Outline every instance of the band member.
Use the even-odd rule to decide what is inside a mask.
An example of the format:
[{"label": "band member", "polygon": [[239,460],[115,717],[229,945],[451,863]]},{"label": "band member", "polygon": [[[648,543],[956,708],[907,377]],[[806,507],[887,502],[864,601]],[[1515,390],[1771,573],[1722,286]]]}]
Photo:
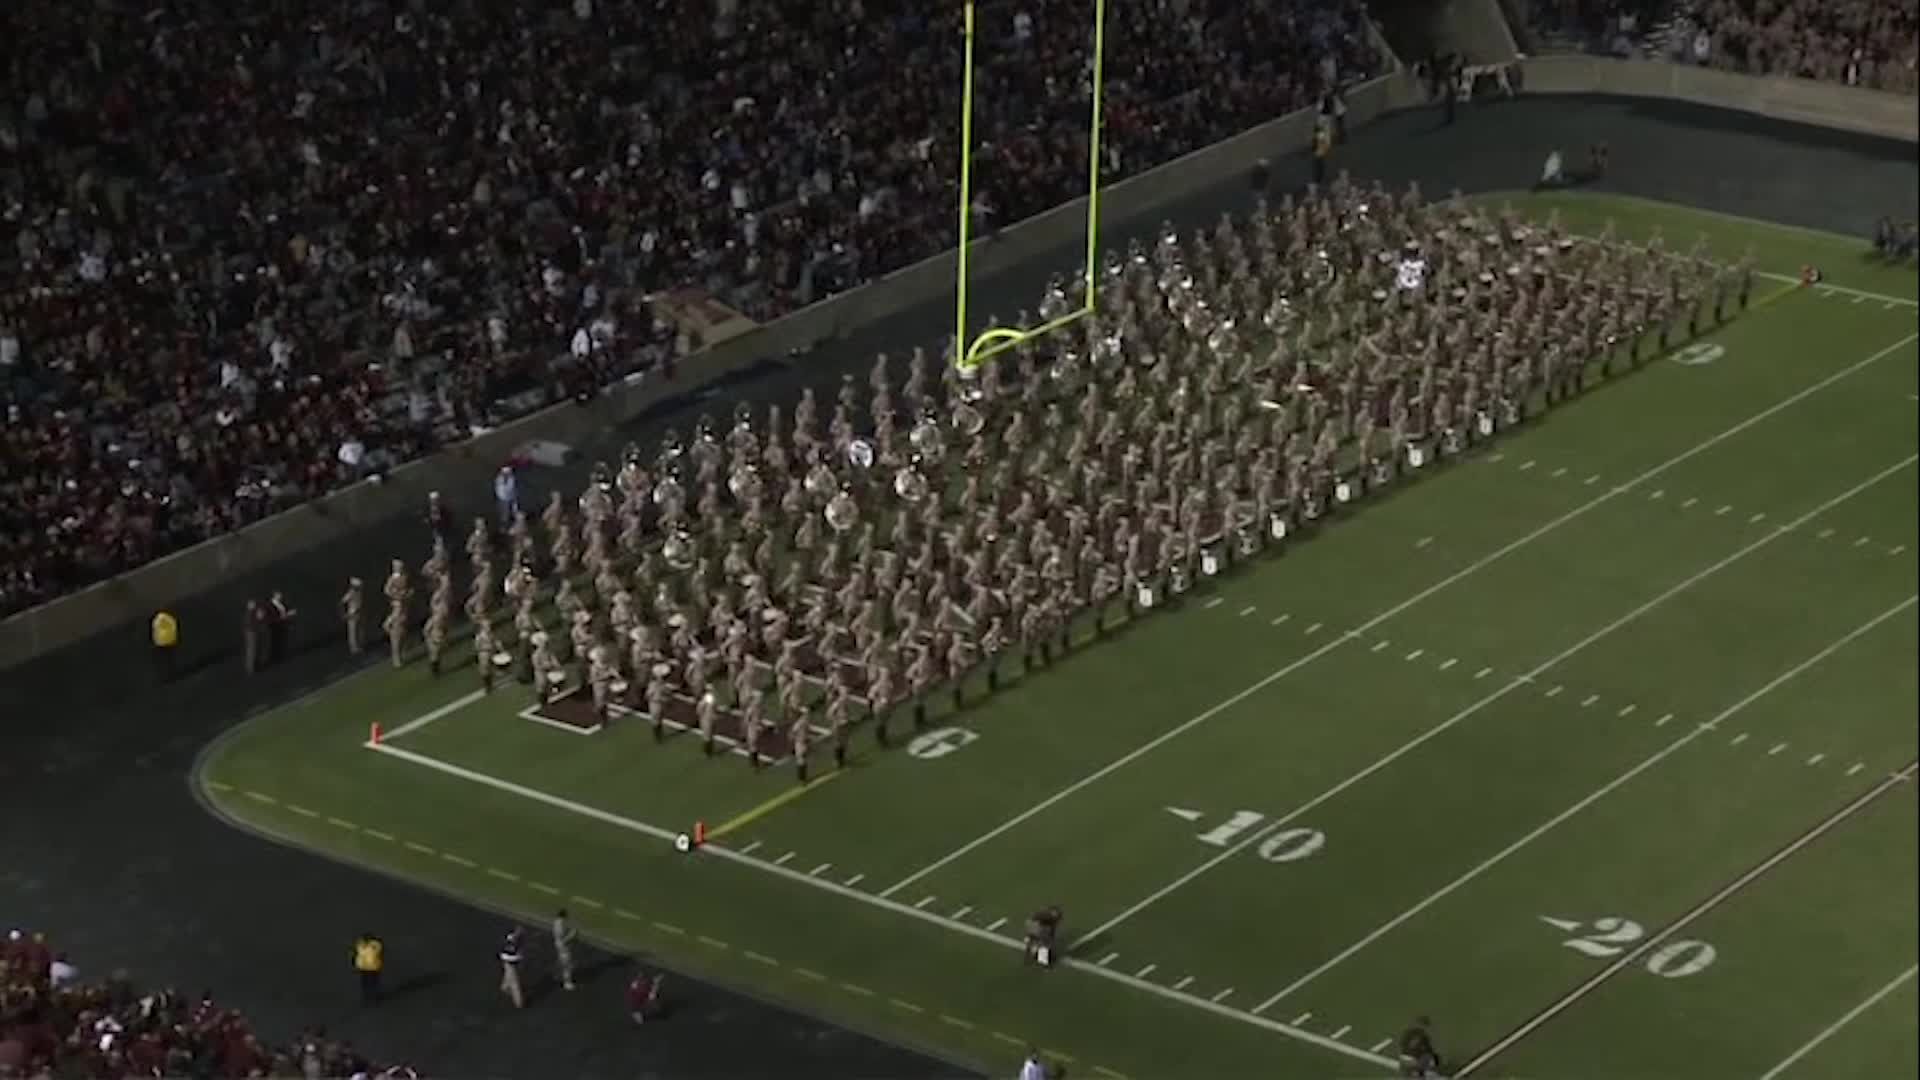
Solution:
[{"label": "band member", "polygon": [[1430,1034],[1431,1021],[1422,1015],[1403,1034],[1399,1042],[1399,1058],[1402,1075],[1411,1078],[1429,1078],[1443,1075],[1443,1066]]},{"label": "band member", "polygon": [[851,704],[848,693],[843,689],[838,689],[830,699],[827,708],[827,715],[834,741],[834,757],[836,769],[842,769],[846,767],[849,744]]},{"label": "band member", "polygon": [[1050,906],[1035,913],[1027,919],[1025,937],[1025,962],[1043,967],[1052,967],[1055,961],[1055,951],[1059,929],[1063,916],[1062,909],[1057,906]]},{"label": "band member", "polygon": [[523,931],[516,927],[506,934],[498,953],[502,973],[499,988],[515,1009],[523,1008],[525,1003],[521,975],[521,966],[524,960]]},{"label": "band member", "polygon": [[808,753],[811,734],[810,716],[803,709],[791,726],[789,734],[792,750],[795,761],[797,778],[802,785],[808,781]]},{"label": "band member", "polygon": [[483,619],[475,622],[473,639],[476,661],[484,693],[491,693],[494,687],[496,662],[500,649],[490,621]]},{"label": "band member", "polygon": [[363,617],[364,591],[362,579],[353,576],[339,602],[339,608],[345,628],[350,655],[360,655],[364,646],[364,626]]},{"label": "band member", "polygon": [[566,909],[561,907],[551,921],[551,933],[555,957],[555,967],[564,990],[572,991],[576,988],[573,949],[577,936]]},{"label": "band member", "polygon": [[447,616],[443,610],[437,607],[431,611],[423,629],[423,637],[429,661],[429,668],[432,675],[436,677],[441,673],[442,660],[448,637]]},{"label": "band member", "polygon": [[718,709],[716,695],[711,688],[703,686],[696,709],[697,722],[702,740],[704,754],[710,758],[715,752],[715,727]]}]

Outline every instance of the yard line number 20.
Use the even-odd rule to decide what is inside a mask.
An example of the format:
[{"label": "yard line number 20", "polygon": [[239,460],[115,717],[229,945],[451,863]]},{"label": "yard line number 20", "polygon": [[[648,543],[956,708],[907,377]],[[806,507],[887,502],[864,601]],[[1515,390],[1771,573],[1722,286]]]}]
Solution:
[{"label": "yard line number 20", "polygon": [[[1601,959],[1618,956],[1647,935],[1644,927],[1638,922],[1620,916],[1604,916],[1586,924],[1575,921],[1543,917],[1541,921],[1574,934],[1561,942],[1562,946],[1590,957]],[[1717,960],[1717,950],[1709,943],[1697,940],[1678,940],[1665,943],[1645,957],[1644,966],[1650,973],[1665,978],[1682,978],[1701,973]]]}]

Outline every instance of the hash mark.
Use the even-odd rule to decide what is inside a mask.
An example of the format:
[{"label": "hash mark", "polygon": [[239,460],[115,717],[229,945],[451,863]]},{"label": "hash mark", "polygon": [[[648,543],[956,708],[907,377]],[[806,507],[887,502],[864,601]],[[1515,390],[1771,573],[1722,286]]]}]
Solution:
[{"label": "hash mark", "polygon": [[1135,973],[1135,977],[1143,979],[1152,973],[1157,968],[1157,964],[1150,963]]},{"label": "hash mark", "polygon": [[1307,627],[1305,632],[1308,636],[1316,633],[1322,628],[1323,624],[1318,622],[1316,622]]},{"label": "hash mark", "polygon": [[1864,763],[1857,762],[1846,771],[1846,776],[1853,776],[1864,770]]},{"label": "hash mark", "polygon": [[1836,531],[1830,527],[1821,529],[1816,535],[1816,539],[1823,540],[1831,538]]},{"label": "hash mark", "polygon": [[903,1010],[915,1013],[924,1013],[924,1008],[916,1004],[896,998],[889,998],[889,1000],[894,1006]]},{"label": "hash mark", "polygon": [[1725,504],[1715,511],[1715,516],[1723,516],[1729,513],[1734,508],[1729,504]]},{"label": "hash mark", "polygon": [[1210,999],[1213,1003],[1217,1004],[1234,992],[1234,988],[1228,988],[1219,992]]},{"label": "hash mark", "polygon": [[1370,650],[1376,653],[1384,650],[1390,646],[1390,641],[1386,639],[1382,639]]},{"label": "hash mark", "polygon": [[1449,658],[1438,666],[1438,670],[1445,671],[1456,665],[1458,662],[1457,658]]},{"label": "hash mark", "polygon": [[1256,610],[1256,606],[1248,606],[1239,612],[1239,617],[1245,617],[1253,614]]},{"label": "hash mark", "polygon": [[1870,541],[1870,537],[1863,535],[1855,540],[1852,546],[1856,548],[1866,546]]},{"label": "hash mark", "polygon": [[1749,733],[1743,732],[1738,734],[1731,740],[1730,745],[1739,745],[1749,738]]},{"label": "hash mark", "polygon": [[1554,478],[1559,478],[1564,476],[1568,473],[1569,469],[1565,466],[1558,468],[1550,475]]},{"label": "hash mark", "polygon": [[1530,459],[1519,466],[1519,471],[1527,471],[1532,469],[1536,466],[1537,462]]},{"label": "hash mark", "polygon": [[475,868],[477,864],[470,860],[450,852],[443,852],[441,856],[445,861],[470,869]]},{"label": "hash mark", "polygon": [[1624,706],[1618,711],[1617,715],[1622,718],[1629,716],[1636,710],[1637,706],[1631,703]]},{"label": "hash mark", "polygon": [[1292,1021],[1292,1026],[1298,1027],[1303,1025],[1313,1017],[1313,1012],[1309,1011],[1301,1014]]},{"label": "hash mark", "polygon": [[296,814],[305,817],[317,819],[322,816],[317,812],[305,807],[296,804],[288,803],[286,808]]},{"label": "hash mark", "polygon": [[1484,679],[1494,671],[1491,667],[1483,667],[1474,676],[1475,680]]},{"label": "hash mark", "polygon": [[1220,605],[1224,602],[1222,597],[1212,597],[1203,604],[1203,608],[1210,609]]},{"label": "hash mark", "polygon": [[762,845],[762,841],[755,840],[740,850],[740,854],[745,855],[750,854]]},{"label": "hash mark", "polygon": [[921,900],[915,906],[916,909],[924,909],[931,904],[937,899],[936,895],[929,894]]},{"label": "hash mark", "polygon": [[990,932],[996,931],[1008,921],[1004,916],[997,919],[985,928]]},{"label": "hash mark", "polygon": [[1664,726],[1674,719],[1674,715],[1670,712],[1662,715],[1655,723],[1656,727]]},{"label": "hash mark", "polygon": [[1112,952],[1099,961],[1099,966],[1104,967],[1109,966],[1113,960],[1117,959],[1120,954],[1117,952]]},{"label": "hash mark", "polygon": [[1504,453],[1496,452],[1487,456],[1488,463],[1498,463],[1504,459]]},{"label": "hash mark", "polygon": [[1371,1053],[1379,1053],[1392,1044],[1393,1039],[1390,1037],[1381,1040],[1369,1049]]},{"label": "hash mark", "polygon": [[1814,766],[1820,763],[1825,757],[1825,753],[1815,753],[1806,761],[1806,765],[1810,766]]},{"label": "hash mark", "polygon": [[1424,654],[1424,649],[1416,649],[1406,655],[1405,659],[1410,662],[1416,660],[1422,655]]},{"label": "hash mark", "polygon": [[809,872],[809,876],[817,877],[832,867],[832,863],[829,862],[818,865]]},{"label": "hash mark", "polygon": [[864,873],[857,873],[844,882],[845,887],[852,887],[857,885],[860,881],[864,880]]},{"label": "hash mark", "polygon": [[1769,756],[1775,756],[1787,749],[1788,744],[1783,742],[1775,745],[1768,752]]},{"label": "hash mark", "polygon": [[1601,699],[1598,694],[1592,694],[1580,703],[1582,708],[1590,707]]},{"label": "hash mark", "polygon": [[783,865],[796,856],[797,852],[791,850],[775,860],[774,865]]},{"label": "hash mark", "polygon": [[1194,976],[1186,976],[1181,979],[1174,985],[1173,989],[1177,991],[1182,990],[1194,981]]},{"label": "hash mark", "polygon": [[518,882],[521,880],[519,875],[494,867],[488,867],[486,872],[490,876],[498,878],[502,880],[513,882]]},{"label": "hash mark", "polygon": [[391,842],[395,840],[394,836],[388,833],[367,826],[363,831],[366,836],[383,841]]},{"label": "hash mark", "polygon": [[358,829],[358,826],[351,822],[341,818],[329,816],[326,820],[329,824],[352,831]]},{"label": "hash mark", "polygon": [[1682,509],[1688,509],[1696,505],[1700,500],[1696,497],[1690,497],[1682,503]]},{"label": "hash mark", "polygon": [[1270,621],[1270,626],[1280,626],[1289,620],[1290,615],[1284,613]]},{"label": "hash mark", "polygon": [[1906,550],[1904,543],[1893,547],[1888,550],[1888,556],[1898,556]]},{"label": "hash mark", "polygon": [[1602,478],[1597,474],[1588,476],[1583,483],[1587,486],[1591,486],[1597,483]]},{"label": "hash mark", "polygon": [[1548,698],[1552,698],[1557,696],[1564,691],[1564,687],[1560,685],[1555,685],[1548,690],[1544,695]]},{"label": "hash mark", "polygon": [[435,849],[427,845],[415,841],[409,840],[404,842],[404,846],[410,850],[423,854],[431,856],[437,854]]},{"label": "hash mark", "polygon": [[1657,489],[1650,493],[1649,498],[1653,500],[1658,500],[1663,499],[1666,493],[1664,489]]},{"label": "hash mark", "polygon": [[1337,1041],[1341,1039],[1346,1034],[1351,1030],[1351,1025],[1344,1025],[1332,1034],[1331,1038]]},{"label": "hash mark", "polygon": [[1419,539],[1414,545],[1416,549],[1423,549],[1432,544],[1434,538],[1430,536],[1426,536]]},{"label": "hash mark", "polygon": [[954,921],[962,921],[973,909],[969,906],[965,906],[954,912],[949,918]]}]

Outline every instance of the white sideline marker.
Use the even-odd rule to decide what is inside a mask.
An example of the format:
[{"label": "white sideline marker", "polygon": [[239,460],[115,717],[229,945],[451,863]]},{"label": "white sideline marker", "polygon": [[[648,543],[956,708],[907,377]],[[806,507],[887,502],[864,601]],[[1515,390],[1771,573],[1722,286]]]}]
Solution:
[{"label": "white sideline marker", "polygon": [[779,866],[783,866],[796,856],[797,852],[793,851],[789,851],[774,861],[774,865]]},{"label": "white sideline marker", "polygon": [[1382,1051],[1392,1044],[1393,1038],[1389,1037],[1381,1040],[1370,1048],[1370,1052],[1377,1053]]},{"label": "white sideline marker", "polygon": [[386,732],[383,737],[384,740],[395,740],[418,730],[468,706],[486,696],[485,690],[476,690],[460,697],[426,714]]},{"label": "white sideline marker", "polygon": [[1224,602],[1222,597],[1212,597],[1202,604],[1203,608],[1210,609],[1221,605]]},{"label": "white sideline marker", "polygon": [[956,921],[962,921],[973,909],[969,906],[964,906],[948,917]]},{"label": "white sideline marker", "polygon": [[1845,771],[1847,776],[1853,776],[1864,770],[1864,763],[1857,762]]},{"label": "white sideline marker", "polygon": [[1290,615],[1283,613],[1270,621],[1270,626],[1279,626],[1289,621]]},{"label": "white sideline marker", "polygon": [[1857,548],[1866,546],[1870,541],[1870,537],[1863,535],[1855,540],[1852,546]]},{"label": "white sideline marker", "polygon": [[1776,756],[1784,751],[1788,748],[1788,744],[1783,742],[1775,745],[1768,752],[1769,756]]},{"label": "white sideline marker", "polygon": [[1226,988],[1215,994],[1210,1000],[1213,1004],[1218,1004],[1226,998],[1234,993],[1234,988]]},{"label": "white sideline marker", "polygon": [[1416,541],[1415,546],[1416,549],[1423,549],[1432,544],[1434,539],[1432,536],[1425,536]]},{"label": "white sideline marker", "polygon": [[1110,964],[1121,955],[1117,952],[1112,952],[1099,961],[1099,966],[1107,968]]},{"label": "white sideline marker", "polygon": [[1389,647],[1391,643],[1386,639],[1382,639],[1374,645],[1371,651],[1377,653],[1382,651]]},{"label": "white sideline marker", "polygon": [[1920,965],[1911,966],[1814,1036],[1808,1041],[1760,1077],[1760,1080],[1774,1080],[1792,1066],[1862,1014],[1899,989],[1920,973]]},{"label": "white sideline marker", "polygon": [[1764,520],[1767,515],[1763,512],[1754,513],[1749,519],[1749,524],[1756,524]]},{"label": "white sideline marker", "polygon": [[1583,482],[1585,486],[1593,486],[1599,482],[1601,478],[1598,474],[1594,474],[1587,477]]},{"label": "white sideline marker", "polygon": [[1624,718],[1631,715],[1638,707],[1634,704],[1629,703],[1616,712],[1618,717]]},{"label": "white sideline marker", "polygon": [[1490,463],[1498,463],[1505,459],[1505,454],[1501,452],[1496,452],[1487,456],[1486,460]]},{"label": "white sideline marker", "polygon": [[1146,978],[1157,968],[1157,964],[1149,963],[1135,973],[1135,977],[1142,979]]},{"label": "white sideline marker", "polygon": [[1323,627],[1323,623],[1315,622],[1308,626],[1304,632],[1308,635],[1312,635],[1316,633]]},{"label": "white sideline marker", "polygon": [[1344,1025],[1333,1033],[1331,1037],[1337,1040],[1341,1039],[1352,1029],[1350,1025]]},{"label": "white sideline marker", "polygon": [[[1276,992],[1251,1011],[1257,1015],[1474,880],[1509,857],[1673,755],[1712,727],[1705,724],[1675,739],[1418,902]],[[1880,613],[1731,704],[1714,717],[1714,726],[1764,698],[1888,620],[1920,603],[1919,593]],[[1689,916],[1647,939],[1638,949],[1651,948],[1685,924]],[[1824,826],[1779,852],[1764,868],[1787,856],[1824,831]],[[1849,814],[1863,803],[1857,802],[1842,814]],[[1869,795],[1884,792],[1892,780]],[[1489,1051],[1480,1058],[1481,1063],[1494,1052]],[[1544,1015],[1529,1023],[1536,1027]],[[1711,905],[1730,893],[1723,892]]]},{"label": "white sideline marker", "polygon": [[1654,726],[1659,727],[1663,727],[1674,719],[1674,714],[1670,712],[1664,714],[1656,720]]},{"label": "white sideline marker", "polygon": [[1568,468],[1563,466],[1556,469],[1550,474],[1554,478],[1559,478],[1564,476],[1569,472]]},{"label": "white sideline marker", "polygon": [[1581,707],[1586,708],[1590,707],[1598,702],[1601,697],[1597,694],[1592,694],[1581,702]]},{"label": "white sideline marker", "polygon": [[740,852],[743,855],[748,855],[762,846],[762,841],[755,840],[741,849]]},{"label": "white sideline marker", "polygon": [[923,910],[933,903],[937,899],[937,895],[929,894],[923,898],[916,904],[914,905],[916,909]]},{"label": "white sideline marker", "polygon": [[1301,1014],[1290,1022],[1295,1026],[1301,1026],[1311,1020],[1314,1014],[1310,1011]]},{"label": "white sideline marker", "polygon": [[1173,989],[1177,991],[1184,990],[1186,986],[1190,985],[1194,980],[1194,976],[1187,976],[1182,978],[1174,984]]},{"label": "white sideline marker", "polygon": [[833,866],[831,862],[819,864],[809,872],[809,876],[818,877]]},{"label": "white sideline marker", "polygon": [[1437,666],[1439,671],[1445,671],[1457,665],[1458,661],[1457,658],[1449,658]]},{"label": "white sideline marker", "polygon": [[856,887],[864,878],[864,873],[856,873],[847,879],[844,883],[846,887]]},{"label": "white sideline marker", "polygon": [[1564,691],[1564,687],[1557,684],[1545,692],[1545,697],[1550,698],[1554,698]]},{"label": "white sideline marker", "polygon": [[1416,660],[1424,654],[1424,649],[1415,649],[1406,655],[1405,660],[1410,662]]},{"label": "white sideline marker", "polygon": [[1239,613],[1239,617],[1246,617],[1253,614],[1256,610],[1256,607],[1250,605],[1243,609]]},{"label": "white sideline marker", "polygon": [[[1453,585],[1629,491],[1668,472],[1920,339],[1920,333],[1908,333],[1896,342],[1827,375],[1658,464],[1537,527],[1371,617],[1355,629],[1358,633],[1373,629]],[[1345,641],[1343,636],[1272,671],[1219,702],[1118,757],[904,877],[879,893],[876,899],[884,899],[1014,829],[1066,799],[1199,726],[1329,652]],[[1323,796],[1322,801],[1364,778],[1445,728],[1444,724],[1419,737]],[[1309,1033],[1288,1033],[1307,1042],[1316,1041]]]},{"label": "white sideline marker", "polygon": [[985,928],[990,932],[996,931],[1001,927],[1005,925],[1008,920],[1004,916],[997,919]]},{"label": "white sideline marker", "polygon": [[1823,753],[1816,753],[1806,760],[1806,766],[1816,766],[1827,756]]},{"label": "white sideline marker", "polygon": [[1906,545],[1900,544],[1889,549],[1888,554],[1891,556],[1897,556],[1903,553],[1906,549]]},{"label": "white sideline marker", "polygon": [[1835,533],[1834,528],[1828,527],[1820,530],[1816,535],[1816,539],[1823,540],[1831,538]]},{"label": "white sideline marker", "polygon": [[1724,504],[1715,511],[1715,516],[1724,516],[1732,511],[1733,508],[1731,504]]},{"label": "white sideline marker", "polygon": [[1665,489],[1656,489],[1648,496],[1652,500],[1662,500],[1666,494]]},{"label": "white sideline marker", "polygon": [[1519,471],[1527,471],[1536,467],[1537,461],[1529,459],[1519,466]]},{"label": "white sideline marker", "polygon": [[1682,509],[1689,509],[1698,503],[1699,499],[1696,497],[1690,497],[1682,503]]},{"label": "white sideline marker", "polygon": [[1474,676],[1475,680],[1483,679],[1492,674],[1494,669],[1490,667],[1482,667]]},{"label": "white sideline marker", "polygon": [[1729,745],[1738,746],[1749,738],[1749,733],[1742,732],[1733,737]]}]

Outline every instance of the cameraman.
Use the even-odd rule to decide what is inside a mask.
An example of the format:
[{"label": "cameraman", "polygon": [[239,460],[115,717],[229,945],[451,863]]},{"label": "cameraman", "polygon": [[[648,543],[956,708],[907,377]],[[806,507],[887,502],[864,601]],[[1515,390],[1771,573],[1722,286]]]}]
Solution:
[{"label": "cameraman", "polygon": [[1055,951],[1060,923],[1063,917],[1062,910],[1057,906],[1050,906],[1033,914],[1027,922],[1025,940],[1025,956],[1026,962],[1049,968],[1055,964]]}]

